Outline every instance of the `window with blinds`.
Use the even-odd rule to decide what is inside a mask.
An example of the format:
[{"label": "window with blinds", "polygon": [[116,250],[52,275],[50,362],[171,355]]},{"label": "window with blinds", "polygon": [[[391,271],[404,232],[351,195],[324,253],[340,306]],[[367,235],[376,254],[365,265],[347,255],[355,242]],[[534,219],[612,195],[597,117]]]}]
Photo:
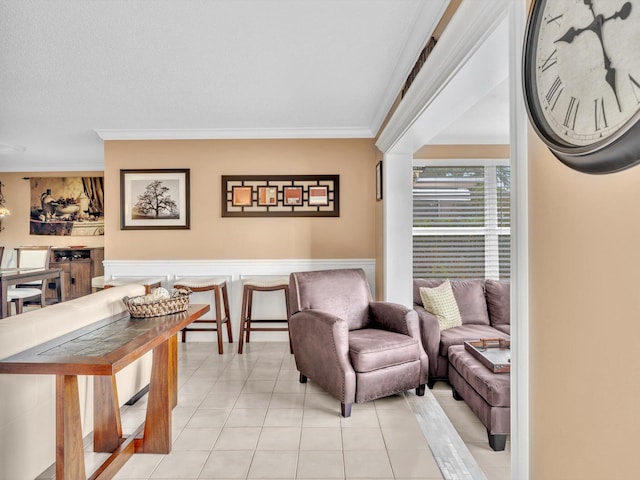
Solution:
[{"label": "window with blinds", "polygon": [[413,201],[413,277],[459,279],[482,278],[505,279],[510,278],[510,170],[508,166],[493,163],[480,166],[414,166]]}]

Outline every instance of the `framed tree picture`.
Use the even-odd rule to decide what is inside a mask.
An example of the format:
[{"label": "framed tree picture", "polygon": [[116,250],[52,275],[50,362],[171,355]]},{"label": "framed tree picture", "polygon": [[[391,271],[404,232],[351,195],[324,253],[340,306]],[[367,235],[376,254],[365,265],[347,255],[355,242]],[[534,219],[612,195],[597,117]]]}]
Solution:
[{"label": "framed tree picture", "polygon": [[189,169],[147,169],[145,170],[120,170],[121,211],[121,229],[190,229],[190,186]]}]

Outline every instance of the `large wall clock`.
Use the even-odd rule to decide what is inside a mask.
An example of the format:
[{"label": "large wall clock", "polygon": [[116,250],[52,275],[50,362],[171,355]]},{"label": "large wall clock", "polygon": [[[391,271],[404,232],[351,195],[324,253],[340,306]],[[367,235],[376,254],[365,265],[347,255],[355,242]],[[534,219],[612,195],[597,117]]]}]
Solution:
[{"label": "large wall clock", "polygon": [[640,0],[537,0],[531,8],[525,41],[523,72],[524,94],[530,119],[537,133],[559,160],[575,170],[594,174],[616,172],[640,163]]}]

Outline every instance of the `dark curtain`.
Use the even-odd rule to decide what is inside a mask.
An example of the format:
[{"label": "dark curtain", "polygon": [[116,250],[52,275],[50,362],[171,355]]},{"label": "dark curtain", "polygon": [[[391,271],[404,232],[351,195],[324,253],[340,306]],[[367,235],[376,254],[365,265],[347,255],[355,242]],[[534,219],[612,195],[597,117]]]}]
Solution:
[{"label": "dark curtain", "polygon": [[104,191],[103,189],[104,177],[82,177],[82,182],[85,194],[86,194],[90,201],[89,207],[90,211],[93,215],[104,215]]}]

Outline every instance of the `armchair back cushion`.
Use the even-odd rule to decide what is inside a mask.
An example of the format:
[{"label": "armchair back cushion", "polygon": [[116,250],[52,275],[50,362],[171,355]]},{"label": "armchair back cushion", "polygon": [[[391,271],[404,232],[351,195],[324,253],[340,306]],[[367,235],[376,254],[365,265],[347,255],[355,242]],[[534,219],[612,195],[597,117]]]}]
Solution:
[{"label": "armchair back cushion", "polygon": [[369,304],[372,300],[371,292],[363,270],[359,269],[347,269],[341,270],[298,272],[290,278],[290,311],[291,315],[304,310],[318,310],[329,313],[346,321],[350,331],[365,328],[369,322]]}]

